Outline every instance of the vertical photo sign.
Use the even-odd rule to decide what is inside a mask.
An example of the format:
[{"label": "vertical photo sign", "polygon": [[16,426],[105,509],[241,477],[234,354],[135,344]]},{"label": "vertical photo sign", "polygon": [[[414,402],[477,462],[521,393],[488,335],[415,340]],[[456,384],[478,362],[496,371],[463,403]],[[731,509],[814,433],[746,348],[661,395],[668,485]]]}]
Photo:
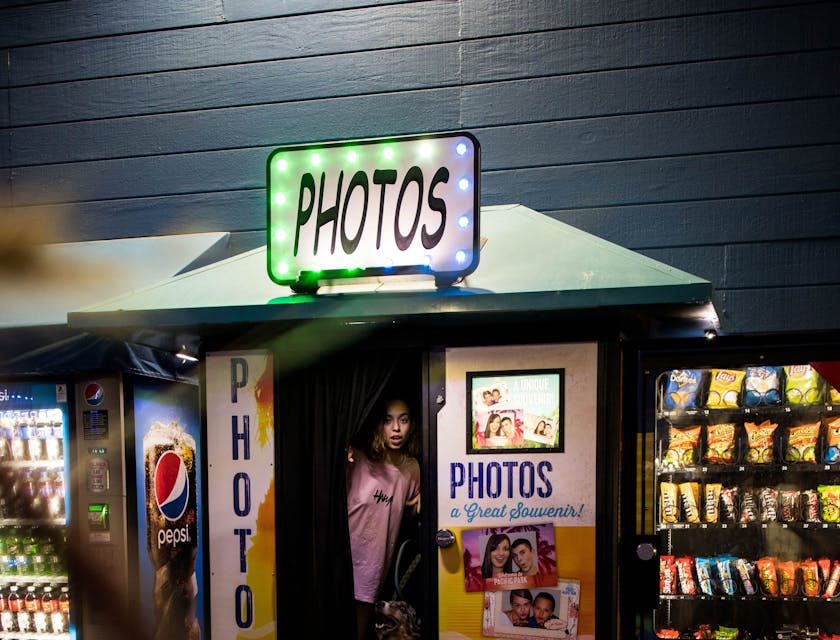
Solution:
[{"label": "vertical photo sign", "polygon": [[206,358],[209,555],[212,637],[258,640],[276,639],[275,506],[273,362],[270,353],[264,351],[210,352]]}]

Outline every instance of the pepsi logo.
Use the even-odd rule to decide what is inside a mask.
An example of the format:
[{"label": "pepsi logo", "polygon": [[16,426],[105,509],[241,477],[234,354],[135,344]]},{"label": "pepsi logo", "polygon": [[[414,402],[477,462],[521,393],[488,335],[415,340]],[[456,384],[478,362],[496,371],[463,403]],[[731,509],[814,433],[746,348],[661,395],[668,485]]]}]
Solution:
[{"label": "pepsi logo", "polygon": [[96,406],[100,404],[104,398],[104,390],[98,383],[90,383],[85,387],[84,394],[84,398],[86,403],[91,406]]},{"label": "pepsi logo", "polygon": [[154,476],[154,486],[156,502],[161,513],[167,520],[172,521],[178,520],[186,510],[189,498],[189,486],[187,469],[181,457],[175,452],[170,450],[163,453],[156,464]]}]

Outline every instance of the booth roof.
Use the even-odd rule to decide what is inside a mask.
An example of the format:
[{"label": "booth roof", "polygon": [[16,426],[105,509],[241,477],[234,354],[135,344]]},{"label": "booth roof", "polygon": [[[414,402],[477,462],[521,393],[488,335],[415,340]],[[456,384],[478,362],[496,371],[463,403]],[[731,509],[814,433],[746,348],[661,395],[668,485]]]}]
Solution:
[{"label": "booth roof", "polygon": [[67,326],[68,310],[126,291],[138,290],[225,254],[230,236],[226,231],[165,236],[48,244],[18,245],[14,258],[5,260],[0,271],[0,298],[3,302],[0,318],[0,376],[59,375],[96,369],[109,369],[171,379],[192,379],[196,375],[167,351],[156,351],[148,346],[107,339],[87,332],[74,330]]},{"label": "booth roof", "polygon": [[331,318],[351,321],[387,317],[472,314],[518,311],[547,311],[647,305],[705,305],[712,308],[710,323],[718,323],[711,304],[712,283],[594,236],[521,205],[483,206],[480,213],[481,252],[477,269],[454,286],[437,290],[431,276],[388,276],[322,283],[315,295],[298,294],[271,281],[267,273],[267,250],[265,246],[177,275],[162,282],[91,305],[81,305],[67,315],[70,327],[87,331],[121,327],[183,327]]},{"label": "booth roof", "polygon": [[192,263],[226,242],[230,234],[226,232],[216,232],[94,241],[31,245],[24,250],[14,266],[6,265],[0,279],[0,297],[4,302],[0,320],[0,329],[60,325],[66,325],[68,311],[117,295],[140,290],[182,272]]}]

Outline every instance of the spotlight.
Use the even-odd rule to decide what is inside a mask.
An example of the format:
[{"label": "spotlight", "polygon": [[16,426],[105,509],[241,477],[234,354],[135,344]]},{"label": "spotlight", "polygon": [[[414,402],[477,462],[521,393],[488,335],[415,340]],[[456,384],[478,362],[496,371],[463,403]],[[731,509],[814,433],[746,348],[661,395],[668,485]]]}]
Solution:
[{"label": "spotlight", "polygon": [[717,333],[714,328],[709,328],[704,331],[704,335],[707,340],[712,340],[716,338],[717,337]]}]

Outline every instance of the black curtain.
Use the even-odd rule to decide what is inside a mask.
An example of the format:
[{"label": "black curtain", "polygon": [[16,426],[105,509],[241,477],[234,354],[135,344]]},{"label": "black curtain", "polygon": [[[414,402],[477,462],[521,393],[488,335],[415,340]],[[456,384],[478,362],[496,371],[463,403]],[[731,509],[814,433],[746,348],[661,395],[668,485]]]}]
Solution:
[{"label": "black curtain", "polygon": [[278,376],[276,436],[277,454],[277,542],[278,637],[297,637],[295,633],[324,635],[339,638],[353,638],[355,634],[355,607],[347,519],[345,470],[347,445],[368,422],[372,410],[392,378],[398,363],[397,353],[352,351],[332,355],[304,368]]}]

